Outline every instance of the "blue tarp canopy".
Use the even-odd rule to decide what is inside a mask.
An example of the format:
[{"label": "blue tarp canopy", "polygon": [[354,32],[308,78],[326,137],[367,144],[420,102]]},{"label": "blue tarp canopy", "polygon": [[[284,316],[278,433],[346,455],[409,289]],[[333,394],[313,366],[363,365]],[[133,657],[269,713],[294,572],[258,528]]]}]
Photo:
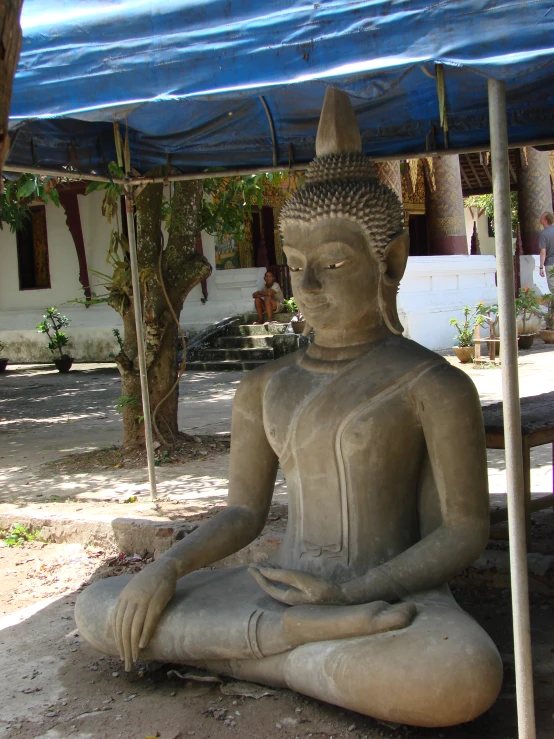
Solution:
[{"label": "blue tarp canopy", "polygon": [[[507,81],[509,143],[554,142],[554,3],[543,0],[336,0],[167,0],[163,3],[141,0],[64,0],[50,5],[42,0],[25,0],[22,13],[23,45],[13,89],[9,164],[50,169],[71,165],[82,173],[105,173],[108,162],[116,158],[112,123],[118,121],[129,126],[132,165],[141,173],[168,162],[183,172],[196,172],[211,167],[270,167],[275,155],[280,166],[313,158],[316,129],[326,84],[336,85],[351,94],[362,132],[364,151],[372,156],[396,158],[445,148],[436,64],[442,64],[448,147],[454,150],[488,145],[487,79],[491,77]],[[276,132],[274,147],[268,110]]]}]

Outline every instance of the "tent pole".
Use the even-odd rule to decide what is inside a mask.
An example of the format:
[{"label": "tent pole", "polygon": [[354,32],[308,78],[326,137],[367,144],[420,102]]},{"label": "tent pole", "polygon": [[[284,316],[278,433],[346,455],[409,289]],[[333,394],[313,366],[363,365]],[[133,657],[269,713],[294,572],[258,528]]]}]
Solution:
[{"label": "tent pole", "polygon": [[139,278],[134,218],[133,213],[133,198],[129,187],[125,192],[125,199],[130,258],[137,343],[143,412],[144,420],[145,440],[148,465],[148,472],[152,503],[157,498],[155,469],[149,394],[144,340]]},{"label": "tent pole", "polygon": [[502,382],[507,488],[510,563],[513,621],[516,687],[519,739],[536,739],[535,725],[532,660],[526,546],[526,527],[523,492],[523,470],[521,418],[518,375],[517,333],[515,312],[509,170],[506,108],[506,87],[503,81],[488,79],[488,89],[496,248],[500,334],[502,338]]}]

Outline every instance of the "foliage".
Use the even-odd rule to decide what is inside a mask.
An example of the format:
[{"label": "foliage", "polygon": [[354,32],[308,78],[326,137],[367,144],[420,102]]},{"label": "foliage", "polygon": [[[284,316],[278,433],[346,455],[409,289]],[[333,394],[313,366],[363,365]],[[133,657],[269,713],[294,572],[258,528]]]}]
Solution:
[{"label": "foliage", "polygon": [[[464,206],[470,208],[477,208],[479,216],[483,214],[492,221],[494,231],[494,199],[492,194],[485,194],[483,195],[476,195],[470,196],[464,199]],[[512,233],[515,234],[517,230],[518,220],[518,201],[517,192],[510,192],[510,205],[512,229]]]},{"label": "foliage", "polygon": [[489,326],[490,338],[498,338],[498,334],[497,332],[499,320],[499,312],[497,304],[485,305],[483,301],[482,301],[477,304],[476,309],[483,319]]},{"label": "foliage", "polygon": [[522,333],[526,334],[526,322],[532,317],[540,314],[540,304],[539,299],[534,290],[528,287],[524,287],[519,289],[519,294],[515,301],[516,311],[516,316],[520,317],[522,321]]},{"label": "foliage", "polygon": [[287,307],[287,312],[291,312],[295,314],[292,319],[292,322],[299,321],[304,321],[303,315],[298,306],[294,297],[294,296],[289,299],[285,300],[284,302]]},{"label": "foliage", "polygon": [[7,346],[7,345],[4,341],[3,343],[0,339],[0,352],[4,351],[4,350]]},{"label": "foliage", "polygon": [[[545,328],[548,330],[554,330],[554,294],[550,293],[542,295],[539,300],[540,304],[546,308],[546,313],[543,313],[543,316],[545,324]],[[1,352],[1,346],[0,349]]]},{"label": "foliage", "polygon": [[0,198],[0,229],[3,229],[3,223],[7,224],[12,232],[21,230],[30,216],[30,210],[29,205],[33,202],[40,201],[44,203],[52,202],[59,208],[59,196],[56,189],[57,179],[52,179],[47,177],[28,174],[23,174],[16,180],[4,179],[4,190]]},{"label": "foliage", "polygon": [[115,404],[115,408],[117,412],[122,413],[124,405],[137,405],[140,403],[140,399],[136,397],[132,396],[122,396],[117,398]]},{"label": "foliage", "polygon": [[294,296],[290,298],[285,300],[284,302],[287,308],[287,312],[294,313],[298,312],[298,307],[295,299]]},{"label": "foliage", "polygon": [[261,209],[264,204],[264,195],[266,187],[279,188],[290,175],[286,172],[273,172],[256,174],[243,177],[226,177],[208,178],[203,181],[203,187],[204,195],[198,229],[213,235],[221,242],[226,238],[231,238],[236,242],[240,242],[244,238],[245,220],[252,218],[252,208],[256,206]]},{"label": "foliage", "polygon": [[456,317],[449,320],[450,325],[454,325],[459,333],[453,338],[457,340],[460,347],[470,347],[474,345],[474,329],[476,325],[484,325],[484,320],[480,312],[477,305],[473,311],[468,305],[463,308],[464,319],[461,323]]},{"label": "foliage", "polygon": [[9,531],[5,530],[0,533],[0,539],[3,539],[7,547],[20,546],[26,542],[32,541],[37,538],[35,534],[31,533],[27,527],[18,523],[14,523]]},{"label": "foliage", "polygon": [[90,182],[85,192],[86,195],[94,191],[101,190],[105,191],[102,207],[102,214],[107,220],[110,224],[115,217],[117,228],[119,232],[119,205],[120,199],[123,194],[123,189],[121,185],[114,183],[112,178],[124,178],[125,174],[123,170],[117,163],[112,161],[108,165],[108,171],[110,178],[110,182]]},{"label": "foliage", "polygon": [[70,325],[70,320],[59,312],[56,307],[49,307],[43,316],[44,320],[37,325],[37,332],[47,335],[49,340],[47,347],[53,355],[59,353],[61,359],[65,356],[63,350],[70,342],[65,332],[60,330]]}]

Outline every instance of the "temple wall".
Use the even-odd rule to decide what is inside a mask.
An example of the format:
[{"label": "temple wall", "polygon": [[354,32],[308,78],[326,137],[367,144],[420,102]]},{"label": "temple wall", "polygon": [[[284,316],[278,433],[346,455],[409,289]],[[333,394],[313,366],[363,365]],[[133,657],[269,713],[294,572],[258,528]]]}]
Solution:
[{"label": "temple wall", "polygon": [[[111,329],[121,326],[119,315],[105,304],[87,308],[67,301],[84,295],[78,280],[78,267],[74,245],[66,226],[63,211],[50,205],[47,209],[47,220],[51,283],[51,288],[19,291],[19,285],[15,236],[5,228],[0,233],[0,253],[2,257],[2,269],[0,273],[0,339],[10,344],[5,353],[14,362],[36,362],[49,360],[43,336],[36,333],[35,326],[40,321],[45,307],[55,305],[72,320],[67,334],[71,337],[71,352],[79,361],[108,361],[110,352],[116,348]],[[479,257],[461,255],[451,256],[411,257],[400,289],[399,300],[401,318],[408,336],[430,348],[445,348],[452,345],[453,330],[448,321],[451,316],[460,316],[464,304],[472,305],[480,300],[494,302],[496,298],[494,256],[485,254]],[[181,326],[192,331],[198,330],[226,317],[252,308],[251,295],[263,278],[264,268],[214,270],[208,281],[209,300],[203,305],[200,285],[196,287],[187,298],[181,317]],[[105,258],[110,229],[100,214],[101,193],[94,193],[80,200],[81,216],[89,270],[106,271]],[[204,254],[211,263],[215,262],[214,238],[203,235]],[[539,286],[537,263],[534,278]],[[91,275],[93,285],[97,280]],[[482,251],[485,240],[481,240]]]},{"label": "temple wall", "polygon": [[497,291],[495,283],[496,259],[492,256],[474,256],[457,255],[447,257],[435,256],[410,258],[399,290],[399,316],[405,330],[405,336],[432,349],[444,349],[452,346],[455,332],[448,322],[451,317],[462,318],[464,305],[474,306],[477,302],[494,303],[497,299]]}]

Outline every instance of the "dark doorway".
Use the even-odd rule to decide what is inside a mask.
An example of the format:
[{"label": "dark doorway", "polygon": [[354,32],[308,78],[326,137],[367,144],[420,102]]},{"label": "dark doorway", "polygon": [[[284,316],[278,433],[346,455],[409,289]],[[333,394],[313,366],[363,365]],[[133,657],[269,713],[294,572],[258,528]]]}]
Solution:
[{"label": "dark doorway", "polygon": [[275,226],[273,208],[269,206],[263,206],[261,211],[257,208],[253,208],[252,215],[252,239],[254,254],[254,263],[256,267],[267,267],[276,263],[276,259],[274,233]]},{"label": "dark doorway", "polygon": [[35,206],[30,209],[30,216],[24,223],[24,227],[16,233],[19,280],[19,290],[36,289],[46,289],[50,287],[49,261],[45,206]]},{"label": "dark doorway", "polygon": [[410,239],[409,254],[411,256],[427,256],[430,254],[427,233],[427,224],[425,215],[409,215],[409,235]]}]

